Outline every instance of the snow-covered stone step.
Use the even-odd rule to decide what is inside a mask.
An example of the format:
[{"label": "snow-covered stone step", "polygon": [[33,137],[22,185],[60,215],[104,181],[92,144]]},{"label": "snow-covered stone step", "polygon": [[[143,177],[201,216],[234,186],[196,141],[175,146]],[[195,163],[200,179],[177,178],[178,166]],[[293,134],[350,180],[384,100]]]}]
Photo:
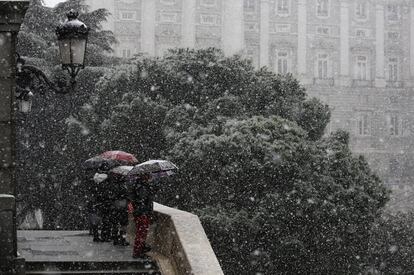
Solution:
[{"label": "snow-covered stone step", "polygon": [[33,274],[31,275],[40,274],[159,274],[157,263],[148,258],[146,259],[140,259],[128,261],[119,261],[115,262],[111,261],[103,262],[105,261],[93,262],[88,261],[82,262],[72,262],[68,261],[54,262],[26,262],[26,274]]},{"label": "snow-covered stone step", "polygon": [[133,275],[160,275],[162,274],[158,271],[154,270],[109,270],[99,271],[96,270],[92,271],[26,271],[26,275],[64,275],[68,274],[77,275],[108,275],[112,274]]}]

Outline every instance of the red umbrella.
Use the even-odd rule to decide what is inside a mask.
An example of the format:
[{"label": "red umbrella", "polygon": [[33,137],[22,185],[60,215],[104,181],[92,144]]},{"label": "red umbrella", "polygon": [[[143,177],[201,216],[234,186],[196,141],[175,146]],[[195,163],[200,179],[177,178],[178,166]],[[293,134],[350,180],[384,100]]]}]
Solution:
[{"label": "red umbrella", "polygon": [[100,157],[107,159],[115,160],[121,162],[125,165],[133,165],[138,163],[138,162],[137,158],[133,155],[129,153],[122,151],[108,151],[101,154]]}]

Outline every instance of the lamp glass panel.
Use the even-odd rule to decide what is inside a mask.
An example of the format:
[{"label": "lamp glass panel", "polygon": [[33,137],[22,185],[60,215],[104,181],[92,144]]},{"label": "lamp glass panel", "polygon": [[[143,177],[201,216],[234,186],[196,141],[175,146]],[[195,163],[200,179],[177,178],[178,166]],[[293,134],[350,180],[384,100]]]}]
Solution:
[{"label": "lamp glass panel", "polygon": [[71,42],[72,63],[73,64],[79,65],[83,65],[84,64],[84,60],[86,48],[86,40],[84,39],[72,39]]},{"label": "lamp glass panel", "polygon": [[19,107],[19,111],[23,113],[27,113],[31,112],[32,104],[32,100],[18,100]]},{"label": "lamp glass panel", "polygon": [[70,44],[71,46],[71,40],[69,39],[59,40],[59,47],[60,51],[61,63],[64,65],[70,65],[71,63],[71,49]]}]

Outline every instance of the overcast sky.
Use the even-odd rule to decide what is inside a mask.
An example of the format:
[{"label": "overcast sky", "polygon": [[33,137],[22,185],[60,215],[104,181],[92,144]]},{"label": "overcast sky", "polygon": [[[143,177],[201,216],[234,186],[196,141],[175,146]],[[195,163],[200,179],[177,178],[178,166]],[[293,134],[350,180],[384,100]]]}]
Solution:
[{"label": "overcast sky", "polygon": [[56,5],[57,3],[64,2],[63,0],[44,0],[45,4],[50,7],[52,7]]}]

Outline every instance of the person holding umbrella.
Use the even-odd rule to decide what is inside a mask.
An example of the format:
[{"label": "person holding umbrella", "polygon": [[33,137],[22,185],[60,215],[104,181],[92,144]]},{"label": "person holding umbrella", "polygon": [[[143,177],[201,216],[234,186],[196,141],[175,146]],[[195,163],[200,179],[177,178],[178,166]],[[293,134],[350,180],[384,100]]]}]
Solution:
[{"label": "person holding umbrella", "polygon": [[109,210],[107,229],[111,233],[111,237],[114,245],[118,245],[125,246],[129,245],[125,238],[126,234],[126,230],[128,223],[128,194],[126,184],[126,177],[128,173],[134,166],[120,166],[110,170],[108,174],[109,178],[109,185],[106,191],[109,195],[111,206]]},{"label": "person holding umbrella", "polygon": [[135,166],[128,174],[128,196],[133,208],[133,213],[136,230],[133,252],[133,258],[141,258],[146,252],[150,251],[150,247],[145,244],[149,229],[151,217],[153,209],[154,185],[150,183],[155,179],[172,175],[173,174],[172,170],[177,169],[175,165],[168,161],[158,160],[151,160]]},{"label": "person holding umbrella", "polygon": [[98,191],[98,184],[95,177],[96,171],[88,170],[83,173],[82,183],[83,183],[81,187],[84,195],[85,204],[87,213],[88,214],[89,232],[90,235],[93,235],[93,242],[97,242],[101,241],[99,234],[99,229],[101,220],[99,210],[98,197],[97,189]]},{"label": "person holding umbrella", "polygon": [[[114,202],[118,201],[118,196],[122,197],[122,190],[122,185],[119,181],[113,178],[108,178],[109,170],[122,165],[134,165],[138,163],[137,158],[132,154],[120,150],[116,151],[108,151],[87,160],[83,164],[83,168],[88,171],[96,171],[93,182],[89,182],[88,195],[90,198],[88,201],[88,206],[90,229],[93,234],[95,242],[114,240],[114,244],[119,244],[126,245],[126,242],[121,240],[118,235],[123,233],[113,229],[120,223],[124,224],[125,216],[127,220],[127,214],[117,218],[115,217],[123,210],[119,208],[119,212],[114,207]],[[101,225],[101,233],[99,236],[99,228]]]},{"label": "person holding umbrella", "polygon": [[133,250],[133,258],[139,258],[143,256],[143,254],[149,251],[150,247],[145,245],[145,243],[149,229],[150,223],[150,217],[153,211],[153,189],[150,184],[152,178],[150,173],[140,174],[141,175],[133,176],[129,177],[128,184],[128,196],[133,208],[133,214],[136,231]]}]

